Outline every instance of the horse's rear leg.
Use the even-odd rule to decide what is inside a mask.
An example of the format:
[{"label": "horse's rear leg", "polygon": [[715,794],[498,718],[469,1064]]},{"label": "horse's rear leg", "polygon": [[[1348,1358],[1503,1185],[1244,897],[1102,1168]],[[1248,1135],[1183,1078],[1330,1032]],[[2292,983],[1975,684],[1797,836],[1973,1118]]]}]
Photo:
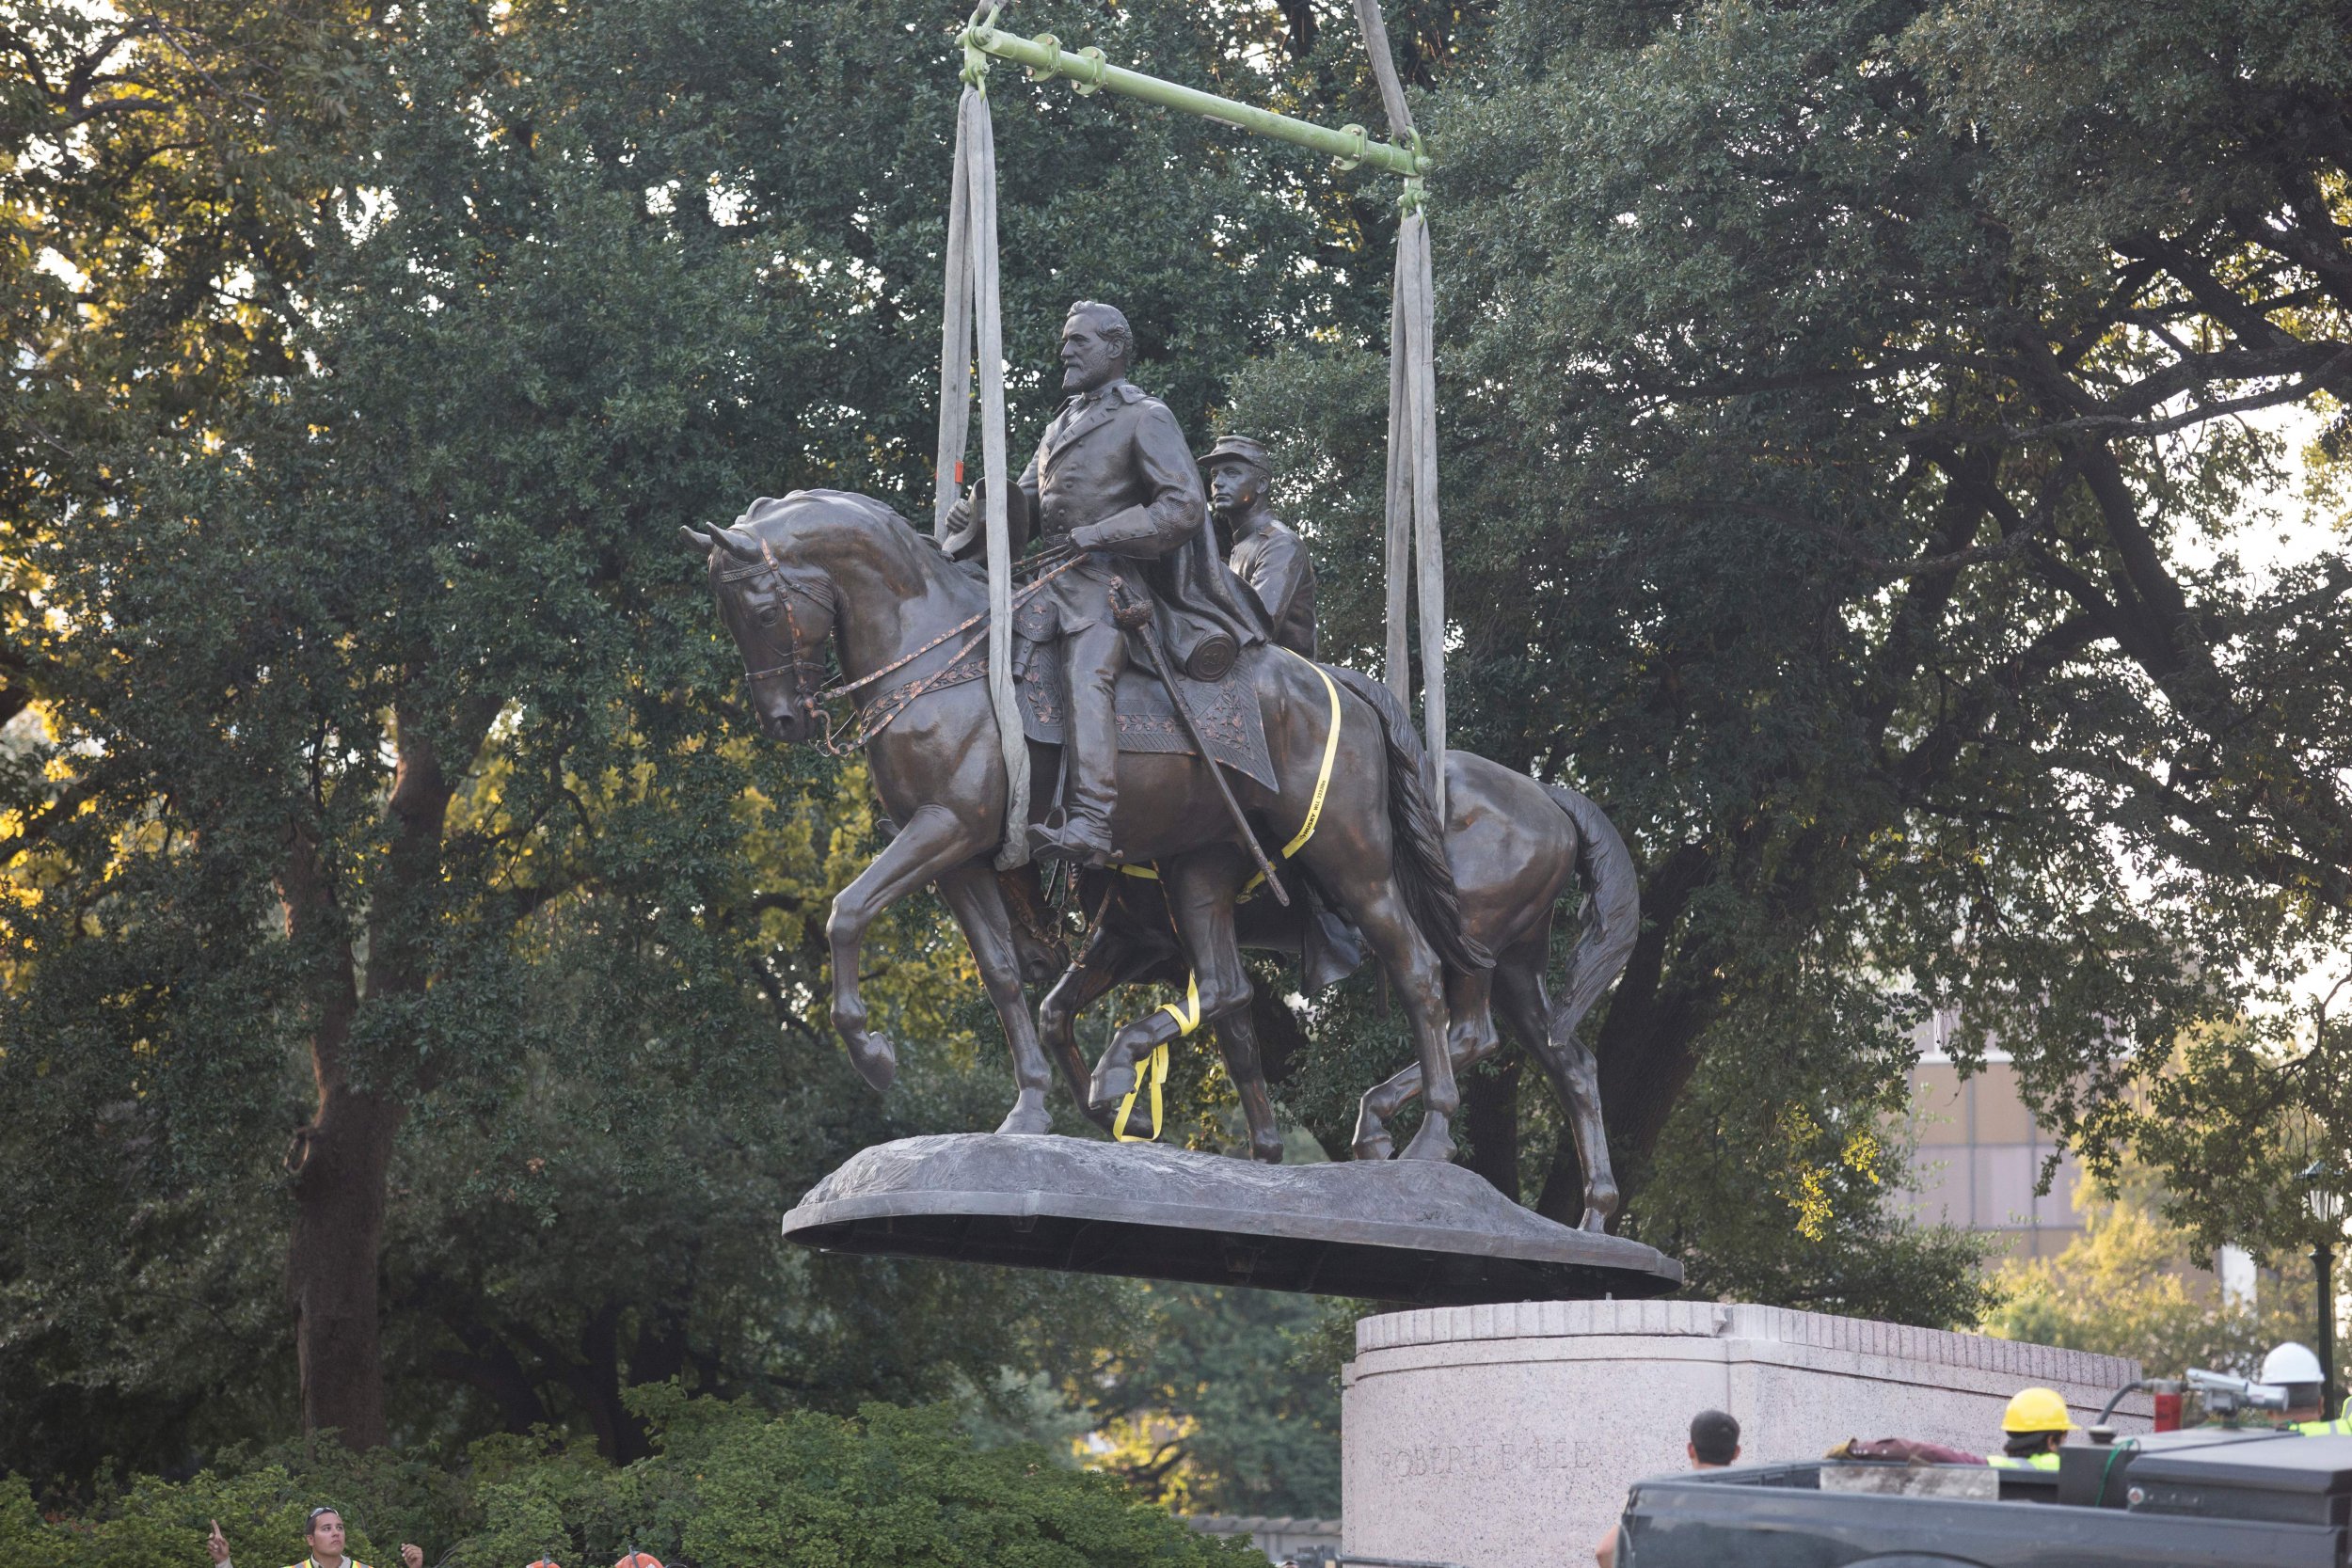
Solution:
[{"label": "horse's rear leg", "polygon": [[[1454,1148],[1449,1124],[1460,1102],[1451,1059],[1443,969],[1436,954],[1408,915],[1392,881],[1366,882],[1359,879],[1353,896],[1341,900],[1385,966],[1413,1027],[1422,1085],[1424,1115],[1421,1128],[1404,1152],[1404,1158],[1450,1159]],[[1328,883],[1333,879],[1329,869],[1319,866]]]},{"label": "horse's rear leg", "polygon": [[1010,1048],[1017,1090],[1016,1102],[997,1130],[1001,1133],[1042,1133],[1050,1131],[1050,1117],[1043,1100],[1052,1079],[1022,987],[1020,955],[1014,940],[1011,919],[997,877],[985,861],[968,860],[939,875],[935,883],[962,929]]},{"label": "horse's rear leg", "polygon": [[834,898],[826,928],[833,970],[833,1020],[858,1071],[877,1090],[887,1090],[896,1078],[895,1050],[887,1040],[871,1035],[858,980],[860,950],[865,933],[876,918],[898,900],[989,847],[955,815],[935,803],[919,808],[876,859]]},{"label": "horse's rear leg", "polygon": [[[1450,1022],[1448,1046],[1451,1064],[1457,1074],[1494,1053],[1501,1047],[1490,1012],[1490,971],[1446,971],[1446,994]],[[1422,1073],[1417,1062],[1365,1093],[1359,1103],[1359,1117],[1353,1141],[1353,1153],[1357,1159],[1386,1159],[1393,1153],[1393,1144],[1385,1122],[1422,1092]]]},{"label": "horse's rear leg", "polygon": [[1544,974],[1548,943],[1520,943],[1500,956],[1493,974],[1495,1001],[1505,1027],[1541,1064],[1569,1118],[1582,1172],[1585,1202],[1580,1227],[1593,1231],[1605,1231],[1620,1202],[1609,1154],[1599,1096],[1597,1061],[1591,1050],[1572,1033],[1565,1039],[1553,1038],[1549,991]]}]

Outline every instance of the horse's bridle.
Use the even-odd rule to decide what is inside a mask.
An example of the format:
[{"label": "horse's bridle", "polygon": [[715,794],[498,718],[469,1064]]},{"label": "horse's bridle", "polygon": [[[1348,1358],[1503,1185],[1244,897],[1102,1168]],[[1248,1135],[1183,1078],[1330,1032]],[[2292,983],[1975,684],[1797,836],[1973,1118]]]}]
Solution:
[{"label": "horse's bridle", "polygon": [[722,584],[771,576],[780,589],[779,599],[785,620],[789,655],[783,662],[747,673],[747,679],[754,681],[789,672],[803,701],[814,708],[824,694],[825,665],[821,657],[805,650],[792,609],[792,595],[799,594],[831,615],[836,610],[830,591],[821,592],[795,581],[785,570],[767,540],[760,539],[761,560],[739,566],[721,568],[717,576]]},{"label": "horse's bridle", "polygon": [[[767,538],[758,537],[761,560],[718,570],[722,584],[771,576],[782,591],[779,594],[790,653],[784,662],[746,673],[749,682],[790,672],[804,709],[819,722],[814,744],[829,755],[845,756],[864,749],[915,700],[932,690],[973,678],[980,672],[965,669],[967,657],[986,640],[989,610],[978,611],[929,641],[865,676],[825,684],[823,657],[805,649],[791,607],[795,594],[837,618],[838,605],[829,587],[822,592],[792,580]],[[854,718],[835,729],[824,717],[824,704],[833,697],[850,695],[899,670],[976,626],[979,628],[939,671],[881,694]],[[1016,610],[1048,582],[1088,558],[1081,550],[1048,567],[1012,597]]]}]

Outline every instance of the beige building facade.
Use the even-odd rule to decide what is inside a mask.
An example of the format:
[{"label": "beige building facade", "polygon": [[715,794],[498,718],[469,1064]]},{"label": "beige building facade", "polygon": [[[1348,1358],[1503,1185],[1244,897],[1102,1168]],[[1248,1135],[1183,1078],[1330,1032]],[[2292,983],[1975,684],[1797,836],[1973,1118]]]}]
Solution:
[{"label": "beige building facade", "polygon": [[[1938,1015],[1919,1030],[1920,1060],[1911,1072],[1913,1158],[1918,1184],[1915,1212],[1923,1223],[1944,1223],[2001,1237],[2009,1243],[2008,1257],[2021,1259],[2055,1256],[2082,1233],[2081,1218],[2073,1204],[2081,1171],[2074,1159],[2037,1125],[2018,1086],[2015,1069],[2004,1053],[1995,1052],[1964,1081],[1946,1049],[1955,1024],[1951,1015]],[[2036,1196],[2042,1166],[2055,1152],[2059,1158],[2048,1194]]]}]

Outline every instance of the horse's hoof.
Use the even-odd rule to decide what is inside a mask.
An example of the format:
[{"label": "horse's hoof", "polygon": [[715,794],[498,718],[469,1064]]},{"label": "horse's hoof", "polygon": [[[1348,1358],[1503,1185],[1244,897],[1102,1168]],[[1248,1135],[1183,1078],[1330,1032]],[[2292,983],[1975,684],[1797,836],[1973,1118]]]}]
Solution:
[{"label": "horse's hoof", "polygon": [[846,1041],[852,1065],[863,1078],[878,1092],[887,1092],[895,1083],[896,1069],[895,1050],[886,1039],[863,1035],[850,1037]]},{"label": "horse's hoof", "polygon": [[1136,1089],[1136,1074],[1133,1067],[1113,1065],[1107,1068],[1099,1065],[1089,1081],[1089,1092],[1093,1106],[1113,1113],[1120,1101]]},{"label": "horse's hoof", "polygon": [[1042,1091],[1023,1088],[1019,1094],[1015,1104],[996,1131],[1000,1133],[1014,1134],[1037,1134],[1051,1132],[1050,1117],[1044,1106]]},{"label": "horse's hoof", "polygon": [[1606,1232],[1620,1205],[1619,1194],[1613,1185],[1599,1185],[1587,1188],[1586,1206],[1580,1228],[1596,1233]]},{"label": "horse's hoof", "polygon": [[1450,1132],[1439,1118],[1433,1117],[1426,1120],[1404,1151],[1402,1157],[1410,1160],[1450,1161],[1454,1156],[1454,1147]]},{"label": "horse's hoof", "polygon": [[1278,1135],[1252,1137],[1252,1157],[1259,1162],[1270,1164],[1279,1164],[1282,1163],[1285,1152],[1283,1140]]},{"label": "horse's hoof", "polygon": [[1378,1161],[1391,1159],[1395,1152],[1392,1137],[1383,1126],[1377,1132],[1369,1136],[1359,1136],[1352,1146],[1353,1158],[1359,1161]]}]

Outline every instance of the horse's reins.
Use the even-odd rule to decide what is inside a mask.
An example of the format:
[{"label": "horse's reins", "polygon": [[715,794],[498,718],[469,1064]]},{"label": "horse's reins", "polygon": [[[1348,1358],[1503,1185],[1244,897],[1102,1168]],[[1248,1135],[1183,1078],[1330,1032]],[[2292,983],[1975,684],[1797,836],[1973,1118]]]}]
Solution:
[{"label": "horse's reins", "polygon": [[[834,697],[850,695],[898,671],[976,626],[980,627],[940,670],[881,694],[840,726],[828,725],[814,743],[827,754],[837,757],[852,754],[869,744],[915,701],[931,691],[973,678],[972,673],[958,673],[967,657],[986,641],[989,610],[983,609],[919,647],[864,676],[821,686],[805,698],[821,718],[822,705]],[[764,536],[759,540],[764,563],[740,576],[771,575],[784,592],[781,600],[792,656],[784,663],[748,673],[750,680],[791,670],[798,682],[806,671],[822,675],[822,661],[804,652],[790,597],[796,594],[818,602],[818,593],[792,580]],[[1011,608],[1016,610],[1051,580],[1088,558],[1084,551],[1076,551],[1043,572],[1014,594]],[[837,614],[837,606],[828,600],[825,607]]]}]

